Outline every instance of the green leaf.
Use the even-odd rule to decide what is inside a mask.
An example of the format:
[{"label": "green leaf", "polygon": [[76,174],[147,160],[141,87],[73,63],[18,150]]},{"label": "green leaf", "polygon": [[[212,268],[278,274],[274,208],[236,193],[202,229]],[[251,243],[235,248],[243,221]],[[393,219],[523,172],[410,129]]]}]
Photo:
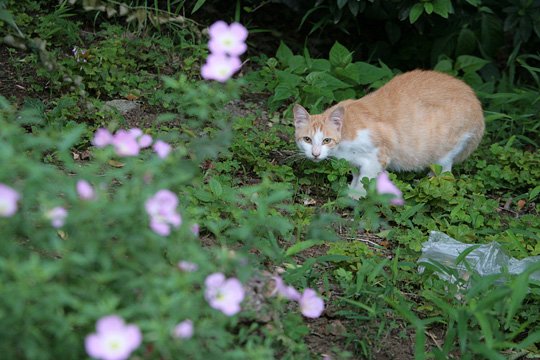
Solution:
[{"label": "green leaf", "polygon": [[307,241],[302,241],[295,244],[287,249],[286,254],[287,256],[291,256],[305,250],[317,245],[322,244],[325,242],[321,240],[305,240]]},{"label": "green leaf", "polygon": [[453,9],[452,5],[451,0],[434,0],[433,3],[433,8],[434,12],[444,18],[448,18],[449,13],[453,13]]},{"label": "green leaf", "polygon": [[390,69],[378,67],[364,62],[356,62],[349,65],[340,71],[336,70],[337,74],[355,81],[358,85],[371,85],[377,81],[385,78],[389,78],[393,76],[393,74]]},{"label": "green leaf", "polygon": [[341,9],[347,4],[348,0],[337,0],[337,4],[339,9]]},{"label": "green leaf", "polygon": [[434,70],[454,75],[453,65],[452,60],[448,59],[442,59],[435,65]]},{"label": "green leaf", "polygon": [[351,63],[352,59],[352,53],[348,51],[345,47],[338,42],[336,42],[331,49],[329,55],[330,64],[336,67],[339,66],[344,67]]},{"label": "green leaf", "polygon": [[474,72],[479,70],[489,63],[489,61],[484,59],[469,55],[462,55],[457,58],[455,65],[456,70],[463,70],[465,73],[470,72]]},{"label": "green leaf", "polygon": [[526,272],[521,274],[515,278],[511,285],[513,291],[512,292],[510,298],[510,304],[509,304],[505,327],[508,328],[510,327],[512,319],[520,307],[528,292],[528,288],[530,272]]},{"label": "green leaf", "polygon": [[325,72],[312,72],[306,76],[306,80],[309,84],[317,86],[323,87],[327,90],[333,91],[339,89],[343,89],[351,87],[350,85]]},{"label": "green leaf", "polygon": [[481,329],[482,334],[484,338],[486,345],[488,348],[492,348],[494,339],[493,338],[493,334],[491,326],[488,318],[485,313],[481,312],[475,312],[474,315],[476,318]]},{"label": "green leaf", "polygon": [[193,14],[198,10],[205,4],[206,0],[198,0],[195,4],[191,12],[191,14]]},{"label": "green leaf", "polygon": [[211,178],[208,183],[211,191],[217,198],[221,197],[223,193],[223,189],[221,184],[217,179],[213,178]]},{"label": "green leaf", "polygon": [[409,14],[409,20],[411,24],[415,23],[422,14],[424,11],[424,7],[422,3],[417,3],[410,9]]},{"label": "green leaf", "polygon": [[530,191],[529,196],[529,200],[532,200],[536,198],[540,193],[540,184]]},{"label": "green leaf", "polygon": [[433,9],[433,4],[430,2],[424,2],[426,3],[422,3],[424,4],[424,8],[425,12],[429,15],[432,13],[434,8]]},{"label": "green leaf", "polygon": [[282,65],[287,66],[288,64],[289,59],[293,57],[294,56],[292,51],[285,43],[281,41],[277,51],[276,53],[276,57]]},{"label": "green leaf", "polygon": [[476,36],[473,31],[464,27],[460,32],[457,40],[456,51],[456,55],[462,55],[472,53],[475,49],[477,45],[477,41]]}]

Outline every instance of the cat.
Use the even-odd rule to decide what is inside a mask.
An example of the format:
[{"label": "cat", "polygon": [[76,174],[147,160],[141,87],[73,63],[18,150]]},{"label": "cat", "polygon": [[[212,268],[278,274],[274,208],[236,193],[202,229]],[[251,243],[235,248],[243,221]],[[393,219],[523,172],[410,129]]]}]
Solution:
[{"label": "cat", "polygon": [[318,115],[311,115],[299,104],[294,105],[295,135],[297,145],[307,158],[318,161],[331,157],[344,159],[359,169],[359,174],[353,173],[350,195],[357,199],[366,195],[361,179],[365,177],[374,178],[384,170],[405,171],[420,171],[434,164],[439,164],[444,172],[451,171],[452,165],[463,161],[476,149],[482,138],[485,126],[482,107],[473,90],[462,81],[449,75],[429,70],[414,70],[397,76],[377,90],[357,100],[344,100]]}]

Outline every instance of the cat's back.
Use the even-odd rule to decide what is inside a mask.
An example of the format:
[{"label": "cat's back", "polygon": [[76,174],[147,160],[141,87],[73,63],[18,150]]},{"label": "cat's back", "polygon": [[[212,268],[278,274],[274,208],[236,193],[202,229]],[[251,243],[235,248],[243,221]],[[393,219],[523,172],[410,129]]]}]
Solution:
[{"label": "cat's back", "polygon": [[459,151],[456,161],[464,159],[480,142],[484,129],[484,120],[481,104],[471,87],[461,80],[440,72],[425,70],[414,70],[397,76],[376,91],[358,100],[344,104],[347,114],[344,128],[346,133],[345,138],[356,139],[359,130],[368,129],[370,137],[376,146],[391,154],[393,169],[413,170],[428,166],[463,143],[465,149]]},{"label": "cat's back", "polygon": [[456,101],[467,101],[474,104],[477,107],[481,107],[479,102],[474,92],[471,87],[461,80],[444,73],[428,70],[414,70],[399,75],[395,77],[382,87],[373,93],[367,96],[366,99],[372,96],[386,102],[395,103],[409,103],[413,100],[417,103],[420,101],[435,103],[433,104]]}]

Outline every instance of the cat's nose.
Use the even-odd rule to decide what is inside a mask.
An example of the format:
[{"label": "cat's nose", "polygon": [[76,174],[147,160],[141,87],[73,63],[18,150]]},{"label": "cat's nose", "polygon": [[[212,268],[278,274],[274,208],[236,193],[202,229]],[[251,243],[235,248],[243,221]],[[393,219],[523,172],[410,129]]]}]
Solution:
[{"label": "cat's nose", "polygon": [[312,154],[315,159],[319,158],[320,154],[321,153],[317,154],[313,153]]}]

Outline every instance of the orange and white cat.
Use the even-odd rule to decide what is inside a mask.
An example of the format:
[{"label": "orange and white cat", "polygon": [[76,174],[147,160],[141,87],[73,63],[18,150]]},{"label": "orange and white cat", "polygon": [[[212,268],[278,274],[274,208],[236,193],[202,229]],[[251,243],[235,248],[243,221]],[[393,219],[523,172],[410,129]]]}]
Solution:
[{"label": "orange and white cat", "polygon": [[473,90],[464,82],[449,75],[433,71],[414,70],[397,76],[379,89],[357,100],[345,100],[328,109],[323,114],[311,115],[300,105],[294,105],[295,132],[296,142],[307,158],[317,161],[330,157],[345,159],[359,170],[359,174],[354,174],[351,186],[351,196],[356,198],[365,196],[366,192],[360,180],[365,177],[374,178],[385,169],[400,171],[418,171],[426,168],[433,164],[441,165],[443,171],[451,171],[452,165],[466,159],[476,148],[481,140],[485,128],[482,107]]}]

